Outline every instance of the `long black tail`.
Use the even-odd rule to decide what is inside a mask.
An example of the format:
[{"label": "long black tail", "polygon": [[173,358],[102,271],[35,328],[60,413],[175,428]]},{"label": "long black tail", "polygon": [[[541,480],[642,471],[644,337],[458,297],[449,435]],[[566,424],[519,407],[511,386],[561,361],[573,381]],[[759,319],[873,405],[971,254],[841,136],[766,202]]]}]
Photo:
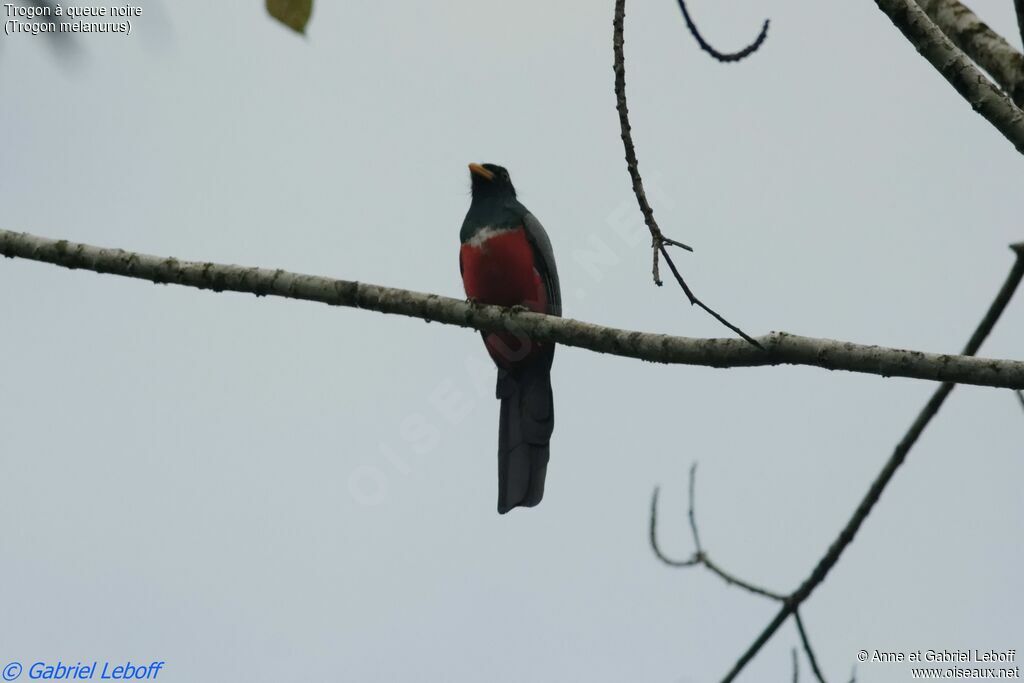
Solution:
[{"label": "long black tail", "polygon": [[498,455],[499,479],[498,513],[503,514],[517,506],[530,507],[537,505],[543,496],[547,464],[549,459],[549,443],[554,424],[552,391],[550,380],[550,357],[514,370],[498,370],[497,395],[501,402],[500,411]]}]

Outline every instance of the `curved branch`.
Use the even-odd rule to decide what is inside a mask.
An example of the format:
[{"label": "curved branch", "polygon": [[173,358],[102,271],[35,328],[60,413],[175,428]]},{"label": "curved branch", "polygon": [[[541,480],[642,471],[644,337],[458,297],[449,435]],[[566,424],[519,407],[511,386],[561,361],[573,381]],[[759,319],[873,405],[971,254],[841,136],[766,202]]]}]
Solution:
[{"label": "curved branch", "polygon": [[[824,580],[851,542],[914,445],[954,388],[954,384],[946,382],[936,389],[896,447],[846,524],[808,577],[787,599],[782,608],[724,678],[723,683],[731,682],[759,651],[786,619],[795,613],[799,607]],[[1012,245],[1017,258],[1004,283],[965,346],[963,354],[972,357],[980,348],[985,338],[989,335],[1024,276],[1024,243]]]},{"label": "curved branch", "polygon": [[701,544],[695,516],[695,494],[696,462],[691,467],[689,473],[688,504],[688,515],[695,551],[689,560],[672,560],[661,551],[657,539],[657,506],[660,489],[656,487],[652,497],[649,527],[650,543],[657,558],[667,565],[673,567],[687,567],[702,565],[718,576],[729,585],[734,585],[755,594],[780,602],[785,602],[787,597],[743,580],[727,572],[713,562],[703,548]]},{"label": "curved branch", "polygon": [[[649,536],[650,544],[655,555],[660,561],[669,566],[674,567],[686,567],[695,566],[700,563],[700,554],[699,545],[697,550],[688,560],[674,560],[663,553],[657,539],[657,510],[660,487],[655,487],[652,495],[650,516],[649,521]],[[692,497],[691,499],[691,512],[692,510]]]},{"label": "curved branch", "polygon": [[740,61],[760,48],[767,36],[770,20],[765,20],[759,34],[751,44],[736,53],[723,53],[718,51],[703,38],[692,19],[687,8],[685,0],[677,0],[682,12],[689,31],[702,49],[718,61],[726,63]]},{"label": "curved branch", "polygon": [[[357,282],[288,272],[283,270],[189,261],[112,249],[0,230],[0,255],[23,258],[66,267],[202,289],[291,298],[407,316],[483,331],[508,331],[540,340],[621,356],[662,363],[725,367],[742,367],[795,364],[876,374],[1024,390],[1024,361],[980,359],[856,344],[774,332],[759,338],[765,350],[760,350],[739,339],[699,339],[610,328],[580,321],[499,307],[477,305],[453,298]],[[1024,254],[1024,242],[1014,248]]]},{"label": "curved branch", "polygon": [[[1024,56],[1004,38],[989,27],[969,8],[957,0],[916,0],[929,16],[955,44],[988,73],[993,79],[1014,101],[1018,107],[1024,106]],[[1019,7],[1024,5],[1024,0],[1017,0]]]},{"label": "curved branch", "polygon": [[616,96],[616,106],[620,123],[620,133],[624,148],[627,170],[631,178],[633,190],[647,226],[652,236],[652,276],[656,285],[661,287],[662,283],[659,272],[659,253],[664,257],[678,283],[687,297],[691,305],[697,305],[753,346],[763,351],[761,344],[731,323],[696,297],[683,278],[666,249],[666,245],[676,246],[692,252],[689,246],[665,237],[657,223],[650,205],[647,199],[639,169],[628,116],[628,108],[625,90],[624,23],[625,11],[625,0],[616,0],[613,20],[614,88]]},{"label": "curved branch", "polygon": [[1024,111],[1018,108],[1008,96],[992,84],[932,21],[915,0],[875,0],[878,6],[913,45],[942,75],[968,103],[1010,141],[1019,152],[1024,153]]},{"label": "curved branch", "polygon": [[[665,239],[646,196],[642,178],[639,172],[635,146],[632,139],[625,88],[624,28],[625,0],[616,0],[613,24],[614,86],[616,97],[616,104],[620,125],[620,135],[623,142],[627,169],[631,179],[632,187],[642,214],[654,241],[654,262],[652,272],[655,283],[660,286],[662,284],[658,271],[657,251],[660,245]],[[692,252],[689,246],[674,241],[672,243]]]}]

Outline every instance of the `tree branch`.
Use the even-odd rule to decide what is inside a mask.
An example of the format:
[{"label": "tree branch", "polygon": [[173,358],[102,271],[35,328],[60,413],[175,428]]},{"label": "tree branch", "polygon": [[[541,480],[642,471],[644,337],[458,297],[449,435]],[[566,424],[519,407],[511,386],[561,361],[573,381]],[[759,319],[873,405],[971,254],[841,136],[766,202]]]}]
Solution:
[{"label": "tree branch", "polygon": [[[799,607],[824,580],[849,545],[890,481],[923,431],[935,416],[955,385],[946,381],[937,389],[921,411],[872,484],[850,519],[806,580],[788,597],[780,611],[737,662],[722,682],[732,681],[789,616],[795,613]],[[1017,257],[1003,285],[965,347],[962,355],[973,356],[991,331],[1024,276],[1024,243],[1012,245]]]},{"label": "tree branch", "polygon": [[743,367],[794,364],[883,375],[1024,390],[1024,361],[980,359],[864,345],[774,332],[759,338],[765,352],[737,339],[699,339],[610,328],[580,321],[492,306],[478,305],[447,297],[363,283],[262,268],[189,261],[112,249],[0,230],[0,255],[23,258],[66,267],[202,289],[284,297],[401,315],[484,331],[509,331],[513,334],[614,355],[661,363],[724,367]]},{"label": "tree branch", "polygon": [[740,61],[760,48],[767,36],[770,21],[766,19],[763,23],[760,33],[753,42],[738,52],[730,53],[719,52],[704,39],[690,15],[685,0],[678,0],[678,4],[682,12],[688,29],[701,48],[719,62],[727,63]]},{"label": "tree branch", "polygon": [[794,610],[794,618],[803,647],[810,664],[813,672],[819,683],[826,683],[817,661],[798,610]]},{"label": "tree branch", "polygon": [[980,114],[1011,142],[1019,152],[1024,153],[1024,112],[1017,108],[1009,97],[993,85],[943,33],[914,0],[875,0],[878,6],[917,49],[970,104]]},{"label": "tree branch", "polygon": [[652,496],[649,529],[650,544],[657,558],[667,565],[675,568],[702,565],[718,576],[729,585],[737,586],[752,593],[783,603],[787,597],[743,580],[725,571],[712,561],[701,545],[695,517],[695,492],[696,462],[691,467],[689,473],[688,502],[688,517],[695,549],[690,559],[684,560],[674,560],[668,557],[661,551],[657,539],[657,506],[659,495],[659,487],[655,488]]},{"label": "tree branch", "polygon": [[[1024,106],[1024,56],[1004,38],[989,27],[969,8],[957,0],[916,0],[919,4],[951,41],[987,72],[994,80],[1013,100],[1018,107]],[[1024,0],[1016,0],[1019,8],[1024,6]]]},{"label": "tree branch", "polygon": [[[652,236],[652,276],[656,286],[662,286],[659,270],[659,254],[664,257],[678,283],[692,305],[697,305],[756,348],[763,350],[762,345],[705,304],[694,295],[675,265],[666,247],[675,246],[692,252],[689,246],[664,236],[654,216],[653,211],[647,199],[639,169],[628,116],[628,108],[625,90],[624,39],[625,0],[616,0],[613,23],[614,89],[616,96],[616,105],[620,123],[620,133],[624,148],[627,170],[631,178],[632,187],[647,226]],[[702,46],[706,45],[695,31],[686,12],[685,5],[681,5],[688,24]],[[760,43],[763,37],[750,49],[751,53]]]},{"label": "tree branch", "polygon": [[[701,544],[695,514],[695,496],[696,462],[689,469],[688,504],[688,517],[695,550],[690,560],[674,560],[666,556],[659,547],[657,536],[657,505],[659,494],[659,487],[655,488],[652,498],[649,531],[650,543],[657,558],[667,565],[675,568],[702,565],[721,578],[728,584],[737,586],[750,592],[784,604],[789,601],[791,597],[774,592],[738,578],[726,572],[713,563]],[[825,683],[798,610],[793,613],[802,644],[816,678],[821,683]],[[793,649],[793,660],[794,680],[798,677],[798,668],[795,649]]]}]

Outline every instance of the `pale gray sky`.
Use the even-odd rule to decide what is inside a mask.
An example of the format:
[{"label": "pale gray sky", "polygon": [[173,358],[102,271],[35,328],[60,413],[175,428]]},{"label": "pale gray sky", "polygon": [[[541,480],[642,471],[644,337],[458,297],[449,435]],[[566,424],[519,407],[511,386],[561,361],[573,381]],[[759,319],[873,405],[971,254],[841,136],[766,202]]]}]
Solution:
[{"label": "pale gray sky", "polygon": [[[650,489],[662,483],[664,548],[681,557],[692,550],[684,517],[686,469],[699,460],[698,511],[704,543],[722,566],[779,591],[794,589],[828,547],[934,386],[923,382],[796,368],[718,370],[660,366],[561,348],[552,371],[557,415],[545,501],[537,509],[495,513],[497,412],[488,360],[476,333],[423,322],[298,302],[160,286],[15,260],[0,261],[0,416],[0,517],[8,521],[0,539],[0,661],[167,660],[159,680],[711,681],[719,679],[774,614],[777,606],[728,587],[704,571],[666,569],[647,548]],[[684,302],[678,289],[651,285],[649,255],[624,166],[612,91],[610,1],[319,2],[305,39],[270,21],[259,4],[187,2],[145,5],[130,35],[82,35],[70,62],[32,35],[0,38],[0,227],[158,254],[283,268],[459,296],[458,231],[469,200],[466,162],[487,160],[508,166],[523,201],[546,225],[557,256],[568,316],[626,328],[719,337],[726,331]],[[626,14],[628,88],[638,154],[663,229],[698,250],[677,258],[698,294],[754,335],[774,330],[943,352],[960,350],[1013,261],[1006,244],[1021,240],[1022,159],[913,49],[871,2],[696,2],[691,9],[713,44],[736,50],[771,16],[769,41],[750,61],[722,67],[697,51],[672,0],[631,1]],[[845,680],[859,649],[1023,648],[1024,414],[1009,391],[963,387],[954,393],[833,573],[802,611],[829,680]],[[795,629],[787,624],[748,668],[744,681],[788,680]],[[982,354],[1019,358],[1024,347],[1024,297],[1017,295]],[[976,3],[984,19],[1016,43],[1011,2]],[[869,663],[858,667],[860,681],[910,681],[906,665]],[[383,488],[370,495],[350,484],[369,473]]]}]

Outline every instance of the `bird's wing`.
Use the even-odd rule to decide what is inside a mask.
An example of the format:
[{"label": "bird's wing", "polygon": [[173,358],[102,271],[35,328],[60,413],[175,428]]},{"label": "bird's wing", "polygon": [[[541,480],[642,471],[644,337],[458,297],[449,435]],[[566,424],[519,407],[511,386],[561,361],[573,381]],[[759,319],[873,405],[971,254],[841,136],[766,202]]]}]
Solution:
[{"label": "bird's wing", "polygon": [[547,234],[539,220],[531,213],[527,211],[523,217],[524,229],[533,248],[538,271],[545,285],[550,310],[547,312],[552,315],[560,316],[562,311],[560,287],[557,269],[551,244]]}]

